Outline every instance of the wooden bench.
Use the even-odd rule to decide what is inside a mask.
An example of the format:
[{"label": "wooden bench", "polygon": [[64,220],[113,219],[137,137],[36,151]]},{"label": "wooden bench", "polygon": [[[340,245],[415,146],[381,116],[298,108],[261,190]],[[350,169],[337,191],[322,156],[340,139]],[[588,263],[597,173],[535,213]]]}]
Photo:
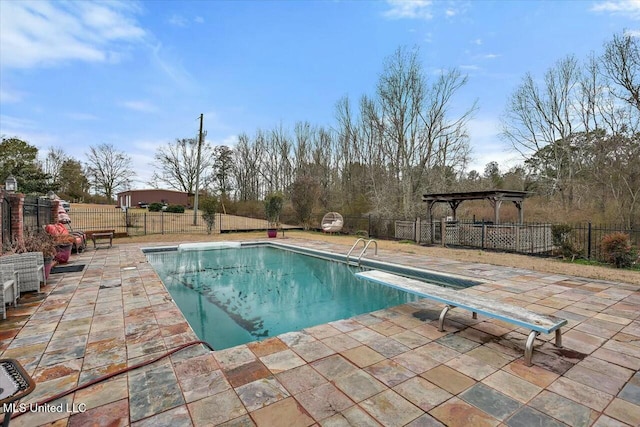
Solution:
[{"label": "wooden bench", "polygon": [[439,331],[443,331],[444,322],[446,315],[451,308],[458,307],[471,311],[474,319],[479,313],[488,317],[495,318],[530,330],[525,347],[525,364],[530,367],[535,338],[541,333],[555,332],[555,347],[562,347],[561,334],[561,327],[567,324],[567,320],[548,315],[542,315],[518,306],[511,305],[503,302],[476,295],[467,294],[451,289],[429,284],[415,280],[380,271],[374,270],[355,274],[359,278],[389,286],[429,299],[446,304],[439,317]]},{"label": "wooden bench", "polygon": [[93,242],[95,250],[97,247],[97,240],[106,239],[104,240],[109,239],[109,248],[113,247],[112,246],[112,242],[114,234],[114,233],[113,229],[112,231],[100,231],[91,233],[91,238]]}]

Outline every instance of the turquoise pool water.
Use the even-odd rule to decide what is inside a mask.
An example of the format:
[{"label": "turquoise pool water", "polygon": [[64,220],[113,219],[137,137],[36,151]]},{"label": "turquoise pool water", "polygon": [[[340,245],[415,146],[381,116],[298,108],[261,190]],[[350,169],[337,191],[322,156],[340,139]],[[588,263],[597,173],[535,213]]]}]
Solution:
[{"label": "turquoise pool water", "polygon": [[146,256],[157,272],[175,301],[200,339],[208,342],[217,350],[301,329],[416,300],[416,296],[396,289],[357,279],[348,265],[271,247],[255,247],[193,251],[149,252]]}]

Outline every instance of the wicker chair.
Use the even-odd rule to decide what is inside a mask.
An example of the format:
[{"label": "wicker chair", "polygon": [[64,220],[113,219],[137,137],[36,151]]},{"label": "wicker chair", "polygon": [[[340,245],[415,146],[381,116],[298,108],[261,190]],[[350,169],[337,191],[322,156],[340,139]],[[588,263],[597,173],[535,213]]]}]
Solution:
[{"label": "wicker chair", "polygon": [[342,215],[336,212],[328,212],[323,218],[321,222],[321,227],[324,232],[330,232],[328,233],[338,232],[342,230],[344,222]]},{"label": "wicker chair", "polygon": [[20,293],[31,291],[39,291],[41,282],[45,283],[44,264],[44,258],[42,252],[27,252],[27,253],[7,255],[0,256],[0,264],[13,264],[16,272],[18,273],[18,289]]},{"label": "wicker chair", "polygon": [[15,308],[18,295],[18,282],[17,273],[14,269],[13,264],[8,263],[6,264],[0,264],[0,284],[2,285],[0,295],[0,311],[2,315],[2,319],[6,319],[6,304],[11,303]]}]

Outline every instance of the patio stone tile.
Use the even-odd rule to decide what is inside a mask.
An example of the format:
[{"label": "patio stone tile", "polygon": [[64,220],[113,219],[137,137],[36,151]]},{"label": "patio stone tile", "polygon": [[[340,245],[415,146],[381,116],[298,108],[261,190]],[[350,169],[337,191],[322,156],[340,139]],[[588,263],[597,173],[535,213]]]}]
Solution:
[{"label": "patio stone tile", "polygon": [[269,370],[275,374],[304,365],[305,361],[297,355],[291,350],[286,350],[261,357],[260,359]]},{"label": "patio stone tile", "polygon": [[335,351],[340,352],[362,345],[361,343],[353,338],[346,334],[342,334],[333,336],[320,341]]},{"label": "patio stone tile", "polygon": [[606,338],[603,338],[588,334],[575,329],[567,332],[563,333],[562,339],[564,347],[581,352],[581,353],[590,354],[597,349],[602,346],[603,343],[606,342]]},{"label": "patio stone tile", "polygon": [[369,328],[387,337],[396,334],[403,332],[405,329],[396,324],[392,322],[387,320],[387,321],[382,322],[371,325]]},{"label": "patio stone tile", "polygon": [[374,350],[364,345],[360,345],[359,347],[354,348],[341,352],[341,355],[348,359],[357,366],[361,368],[374,364],[380,361],[385,359],[385,357]]},{"label": "patio stone tile", "polygon": [[114,349],[101,352],[94,352],[85,354],[84,357],[83,369],[90,369],[95,368],[106,365],[118,364],[127,361],[126,350],[123,348],[116,348]]},{"label": "patio stone tile", "polygon": [[595,357],[611,363],[617,365],[634,370],[635,371],[640,370],[640,358],[638,358],[621,353],[617,351],[604,348],[600,348],[593,353]]},{"label": "patio stone tile", "polygon": [[510,427],[562,427],[566,425],[534,409],[527,406],[524,406],[513,414],[506,422],[506,425]]},{"label": "patio stone tile", "polygon": [[414,377],[394,387],[393,390],[406,399],[426,412],[452,397],[450,393],[430,382],[420,377]]},{"label": "patio stone tile", "polygon": [[291,396],[270,405],[252,412],[251,416],[258,427],[269,427],[278,425],[286,420],[287,427],[306,427],[314,424],[314,420],[307,413]]},{"label": "patio stone tile", "polygon": [[310,334],[304,331],[297,331],[295,332],[291,332],[279,335],[278,338],[283,342],[290,347],[294,347],[293,346],[311,342],[316,340],[316,338]]},{"label": "patio stone tile", "polygon": [[53,365],[40,365],[31,376],[36,383],[44,382],[69,375],[79,373],[82,365],[82,359],[74,359],[66,361]]},{"label": "patio stone tile", "polygon": [[404,330],[406,331],[389,336],[393,339],[397,341],[410,349],[414,349],[423,345],[427,344],[431,340],[421,335],[416,333],[409,330]]},{"label": "patio stone tile", "polygon": [[253,342],[247,344],[248,348],[258,357],[266,356],[267,355],[285,350],[288,348],[280,339],[274,337],[263,341]]},{"label": "patio stone tile", "polygon": [[357,370],[351,374],[339,378],[333,382],[335,386],[339,388],[342,392],[356,402],[359,402],[376,394],[388,388],[386,386],[367,373],[361,370]]},{"label": "patio stone tile", "polygon": [[451,393],[455,395],[467,389],[475,384],[475,380],[460,373],[445,365],[441,365],[420,375],[422,377]]},{"label": "patio stone tile", "polygon": [[406,352],[410,350],[409,348],[395,340],[387,337],[382,337],[384,338],[374,339],[368,342],[367,345],[382,355],[387,358],[391,358],[398,355]]},{"label": "patio stone tile", "polygon": [[565,358],[559,357],[555,354],[551,355],[545,353],[541,351],[534,351],[532,358],[532,363],[545,369],[547,369],[559,375],[563,375],[576,364],[570,361]]},{"label": "patio stone tile", "polygon": [[326,358],[311,363],[311,366],[326,378],[331,381],[336,379],[342,376],[347,375],[358,369],[343,357],[339,355],[333,355]]},{"label": "patio stone tile", "polygon": [[174,364],[174,370],[179,380],[207,374],[220,368],[212,353],[208,353],[203,355],[190,357],[189,359],[176,361]]},{"label": "patio stone tile", "polygon": [[353,426],[364,427],[378,427],[381,425],[377,422],[368,414],[364,410],[357,406],[351,406],[345,410],[329,418],[324,419],[319,423],[323,427],[349,427]]},{"label": "patio stone tile", "polygon": [[251,412],[258,409],[283,399],[290,396],[289,394],[285,389],[274,377],[268,377],[252,382],[235,389],[237,393],[247,410]]},{"label": "patio stone tile", "polygon": [[486,427],[497,426],[500,422],[488,414],[456,397],[454,397],[432,410],[428,413],[447,426],[463,426]]},{"label": "patio stone tile", "polygon": [[333,336],[341,333],[341,331],[328,324],[324,324],[304,329],[305,332],[319,340]]},{"label": "patio stone tile", "polygon": [[318,386],[328,381],[308,364],[300,367],[296,368],[277,374],[276,377],[281,384],[293,395],[294,395]]},{"label": "patio stone tile", "polygon": [[476,342],[463,337],[459,336],[459,334],[450,334],[437,339],[435,342],[453,349],[461,353],[465,353],[479,346],[480,344]]},{"label": "patio stone tile", "polygon": [[267,378],[273,374],[259,359],[246,364],[238,366],[229,370],[224,370],[224,374],[226,378],[233,387],[239,387],[259,379]]},{"label": "patio stone tile", "polygon": [[385,336],[381,334],[368,328],[362,328],[364,329],[359,329],[348,333],[349,336],[359,341],[364,344],[367,344],[373,340],[383,338]]},{"label": "patio stone tile", "polygon": [[[243,416],[233,419],[222,424],[219,424],[220,427],[255,427],[256,425],[252,420],[249,415],[243,415]],[[166,427],[170,427],[172,426],[168,426]]]},{"label": "patio stone tile", "polygon": [[238,346],[229,349],[221,350],[214,352],[214,356],[220,366],[224,370],[228,370],[253,361],[257,359],[253,352],[246,346]]},{"label": "patio stone tile", "polygon": [[405,426],[408,427],[445,427],[444,425],[428,414],[424,414],[417,418]]},{"label": "patio stone tile", "polygon": [[317,421],[330,417],[353,405],[353,402],[341,392],[331,383],[325,383],[317,387],[315,387],[296,396],[296,398],[311,416]]},{"label": "patio stone tile", "polygon": [[307,362],[311,362],[325,357],[337,353],[333,350],[320,341],[314,341],[312,342],[303,344],[293,347],[293,351],[301,357]]},{"label": "patio stone tile", "polygon": [[603,313],[598,313],[598,314],[594,316],[594,318],[603,320],[625,326],[630,324],[632,321],[631,319],[623,318],[624,317],[613,316]]},{"label": "patio stone tile", "polygon": [[162,427],[185,426],[192,426],[191,420],[188,409],[186,405],[182,405],[177,407],[140,421],[131,424],[131,427]]},{"label": "patio stone tile", "polygon": [[178,382],[170,364],[164,364],[159,366],[150,366],[150,369],[137,371],[132,371],[127,374],[129,378],[130,414],[132,422],[160,413],[185,403],[183,398],[182,393],[175,393],[178,388]]},{"label": "patio stone tile", "polygon": [[242,403],[233,390],[227,390],[227,391],[192,402],[187,405],[191,416],[192,421],[194,426],[207,426],[219,424],[239,417],[247,413]]},{"label": "patio stone tile", "polygon": [[565,377],[572,380],[585,385],[590,386],[596,389],[611,395],[616,395],[625,384],[625,380],[617,378],[617,377],[599,372],[586,368],[582,365],[578,364],[565,373]]},{"label": "patio stone tile", "polygon": [[619,352],[635,358],[640,358],[640,347],[634,342],[625,342],[618,340],[614,339],[606,342],[603,346],[604,348]]},{"label": "patio stone tile", "polygon": [[85,404],[87,409],[91,409],[96,408],[102,405],[128,398],[127,380],[126,376],[121,376],[102,382],[96,384],[80,391],[76,392],[74,396],[74,403],[76,406],[80,404]]},{"label": "patio stone tile", "polygon": [[626,382],[630,379],[635,372],[632,370],[593,356],[588,356],[577,365],[612,377],[613,378]]},{"label": "patio stone tile", "polygon": [[477,383],[459,395],[460,398],[498,419],[503,421],[521,407],[521,403],[481,383]]},{"label": "patio stone tile", "polygon": [[336,321],[332,322],[329,322],[329,324],[343,333],[363,328],[364,326],[360,323],[354,320],[350,319],[344,319]]},{"label": "patio stone tile", "polygon": [[601,415],[598,419],[592,426],[593,427],[628,427],[628,424],[622,422],[614,419],[606,415]]},{"label": "patio stone tile", "polygon": [[[25,404],[35,403],[58,393],[62,390],[70,389],[78,385],[78,373],[73,373],[73,374],[47,381],[43,382],[37,383],[36,388],[33,392],[21,400],[20,403],[27,403]],[[70,406],[73,399],[68,399]]]},{"label": "patio stone tile", "polygon": [[[68,427],[81,427],[89,425],[97,426],[124,427],[129,425],[129,419],[128,400],[125,398],[120,400],[90,409],[83,413],[72,414],[68,421]],[[97,423],[98,419],[100,424]]]},{"label": "patio stone tile", "polygon": [[412,350],[395,357],[392,359],[393,361],[417,374],[419,374],[431,369],[440,364],[440,362],[433,359],[429,357],[424,355],[423,352]]},{"label": "patio stone tile", "polygon": [[431,340],[437,339],[449,333],[444,331],[442,332],[438,331],[437,327],[433,325],[429,324],[425,324],[414,328],[411,331],[423,336]]},{"label": "patio stone tile", "polygon": [[624,386],[622,390],[618,395],[618,397],[636,405],[640,405],[640,386],[635,384],[629,383]]},{"label": "patio stone tile", "polygon": [[361,403],[361,407],[384,425],[389,427],[402,426],[422,415],[424,412],[392,390],[387,390],[366,400]]},{"label": "patio stone tile", "polygon": [[470,327],[463,330],[456,334],[457,336],[476,342],[480,344],[484,344],[495,341],[497,337],[487,333],[471,327]]},{"label": "patio stone tile", "polygon": [[538,394],[539,394],[542,388],[516,376],[501,370],[492,374],[483,380],[482,381],[483,383],[504,394],[522,403],[526,403]]},{"label": "patio stone tile", "polygon": [[514,358],[504,353],[496,351],[485,346],[481,346],[471,349],[470,351],[466,352],[466,356],[472,357],[487,365],[492,366],[499,369],[511,362]]},{"label": "patio stone tile", "polygon": [[609,416],[633,426],[637,426],[640,425],[640,406],[633,404],[622,399],[616,398],[612,402],[606,409],[604,413]]},{"label": "patio stone tile", "polygon": [[464,354],[445,363],[448,366],[476,380],[481,380],[496,371],[498,368],[486,364],[473,357]]},{"label": "patio stone tile", "polygon": [[389,387],[393,387],[417,375],[415,373],[403,367],[397,363],[391,360],[384,360],[376,364],[371,365],[363,369],[388,386]]},{"label": "patio stone tile", "polygon": [[544,390],[529,403],[530,406],[567,424],[573,427],[590,425],[591,421],[592,412],[588,407],[579,404],[569,399],[548,391]]},{"label": "patio stone tile", "polygon": [[560,377],[546,389],[552,391],[560,395],[568,398],[598,411],[602,411],[610,402],[614,396],[604,392],[564,377]]},{"label": "patio stone tile", "polygon": [[210,396],[214,395],[227,390],[232,387],[229,383],[230,379],[225,377],[220,369],[200,375],[178,379],[186,402],[189,403]]},{"label": "patio stone tile", "polygon": [[442,363],[444,363],[460,355],[460,353],[446,346],[444,346],[436,342],[431,342],[414,350]]}]

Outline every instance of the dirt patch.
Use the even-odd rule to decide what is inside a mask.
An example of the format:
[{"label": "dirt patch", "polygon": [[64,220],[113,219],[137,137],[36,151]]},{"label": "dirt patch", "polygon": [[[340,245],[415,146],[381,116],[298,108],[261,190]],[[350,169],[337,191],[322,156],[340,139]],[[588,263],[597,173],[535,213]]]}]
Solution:
[{"label": "dirt patch", "polygon": [[[573,264],[556,259],[543,258],[506,253],[484,251],[476,249],[457,249],[432,246],[422,246],[414,244],[378,240],[379,248],[389,250],[475,263],[482,263],[526,269],[535,271],[597,279],[624,282],[640,286],[640,275],[637,271],[623,270],[605,267]],[[116,239],[118,243],[177,243],[207,241],[263,239],[267,236],[265,232],[248,232],[244,233],[230,233],[212,235],[200,234],[168,235],[151,235]],[[300,231],[287,231],[284,237],[311,240],[324,241],[351,246],[355,240],[354,236],[342,236]]]}]

